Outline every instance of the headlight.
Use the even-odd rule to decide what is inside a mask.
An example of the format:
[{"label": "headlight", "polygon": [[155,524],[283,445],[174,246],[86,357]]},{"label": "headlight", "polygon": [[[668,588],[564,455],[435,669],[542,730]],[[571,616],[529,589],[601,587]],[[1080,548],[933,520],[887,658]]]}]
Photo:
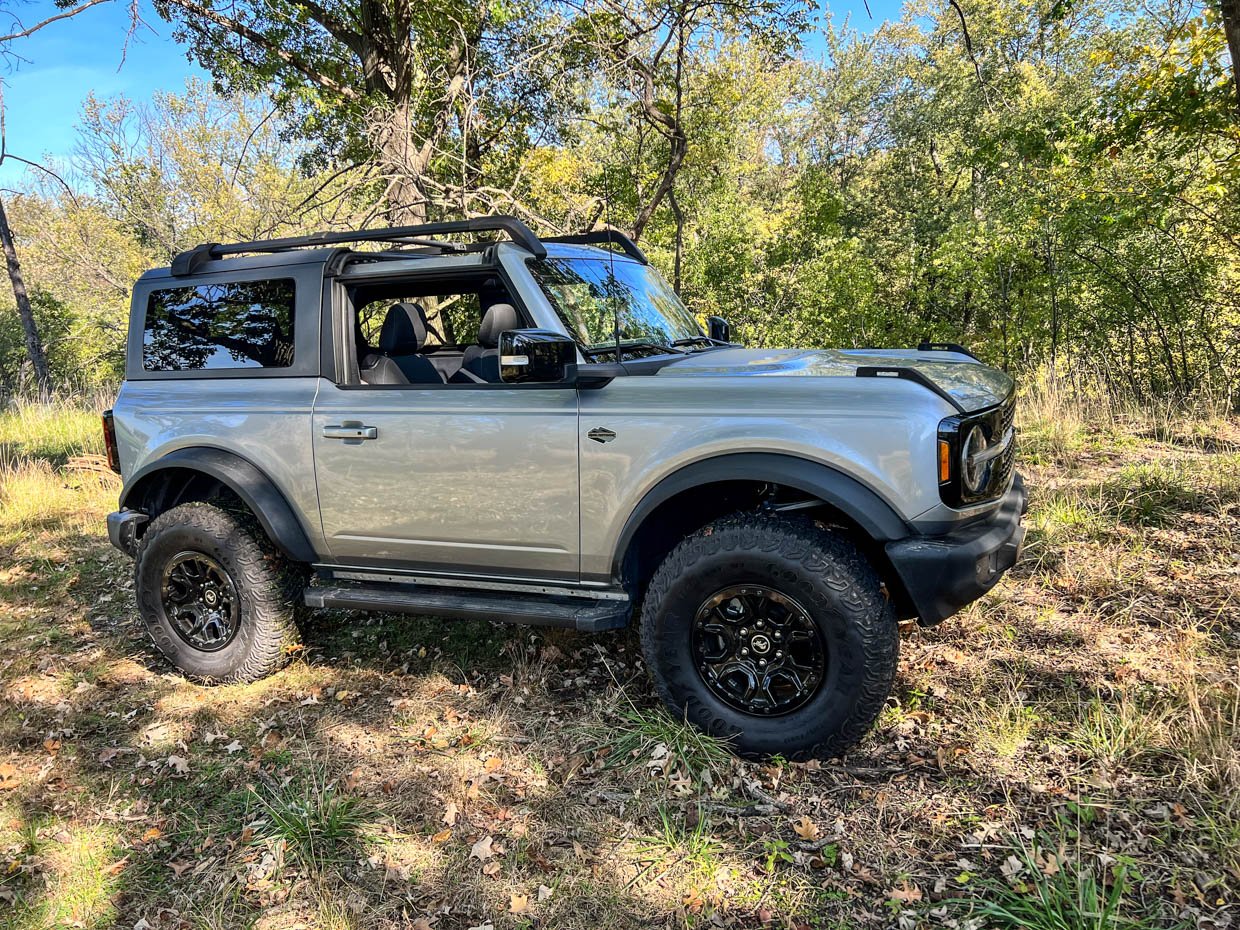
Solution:
[{"label": "headlight", "polygon": [[988,443],[981,425],[974,425],[967,433],[961,448],[961,477],[965,490],[972,495],[980,493],[987,483],[991,457],[980,455],[987,449]]}]

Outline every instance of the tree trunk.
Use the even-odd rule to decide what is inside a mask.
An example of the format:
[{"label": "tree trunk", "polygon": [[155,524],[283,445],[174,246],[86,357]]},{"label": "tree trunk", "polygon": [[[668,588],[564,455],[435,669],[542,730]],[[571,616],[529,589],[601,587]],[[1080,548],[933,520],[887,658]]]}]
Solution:
[{"label": "tree trunk", "polygon": [[1236,97],[1235,102],[1236,112],[1240,116],[1240,0],[1220,0],[1220,5],[1226,39],[1231,59],[1233,78],[1233,87]]},{"label": "tree trunk", "polygon": [[51,391],[50,377],[45,352],[40,338],[9,225],[2,198],[0,198],[0,237],[5,255],[9,277],[12,285],[17,308],[23,328],[27,352],[35,374],[38,390],[41,396],[49,396]]}]

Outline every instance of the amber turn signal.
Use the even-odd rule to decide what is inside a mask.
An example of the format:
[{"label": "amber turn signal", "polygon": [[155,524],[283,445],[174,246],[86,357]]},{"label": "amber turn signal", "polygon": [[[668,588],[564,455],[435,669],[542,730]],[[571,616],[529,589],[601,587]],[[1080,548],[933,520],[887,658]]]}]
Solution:
[{"label": "amber turn signal", "polygon": [[940,439],[938,443],[939,461],[939,479],[940,483],[944,483],[950,480],[951,476],[951,461],[950,446],[947,441]]}]

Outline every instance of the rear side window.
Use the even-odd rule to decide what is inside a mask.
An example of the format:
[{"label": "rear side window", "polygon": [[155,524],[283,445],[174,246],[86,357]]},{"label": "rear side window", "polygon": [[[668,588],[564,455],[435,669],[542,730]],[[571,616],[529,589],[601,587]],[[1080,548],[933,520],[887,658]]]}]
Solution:
[{"label": "rear side window", "polygon": [[149,295],[143,340],[143,366],[146,371],[179,371],[291,367],[294,357],[295,286],[292,278],[199,285],[155,290]]}]

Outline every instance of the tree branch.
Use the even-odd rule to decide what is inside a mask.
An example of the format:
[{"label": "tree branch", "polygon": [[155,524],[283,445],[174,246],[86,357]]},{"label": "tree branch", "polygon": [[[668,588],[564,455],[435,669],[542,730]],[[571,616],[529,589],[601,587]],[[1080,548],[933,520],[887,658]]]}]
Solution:
[{"label": "tree branch", "polygon": [[85,0],[85,2],[50,17],[29,28],[8,35],[0,36],[0,43],[5,43],[28,36],[55,22],[78,15],[88,9],[101,3],[108,2],[110,0]]}]

